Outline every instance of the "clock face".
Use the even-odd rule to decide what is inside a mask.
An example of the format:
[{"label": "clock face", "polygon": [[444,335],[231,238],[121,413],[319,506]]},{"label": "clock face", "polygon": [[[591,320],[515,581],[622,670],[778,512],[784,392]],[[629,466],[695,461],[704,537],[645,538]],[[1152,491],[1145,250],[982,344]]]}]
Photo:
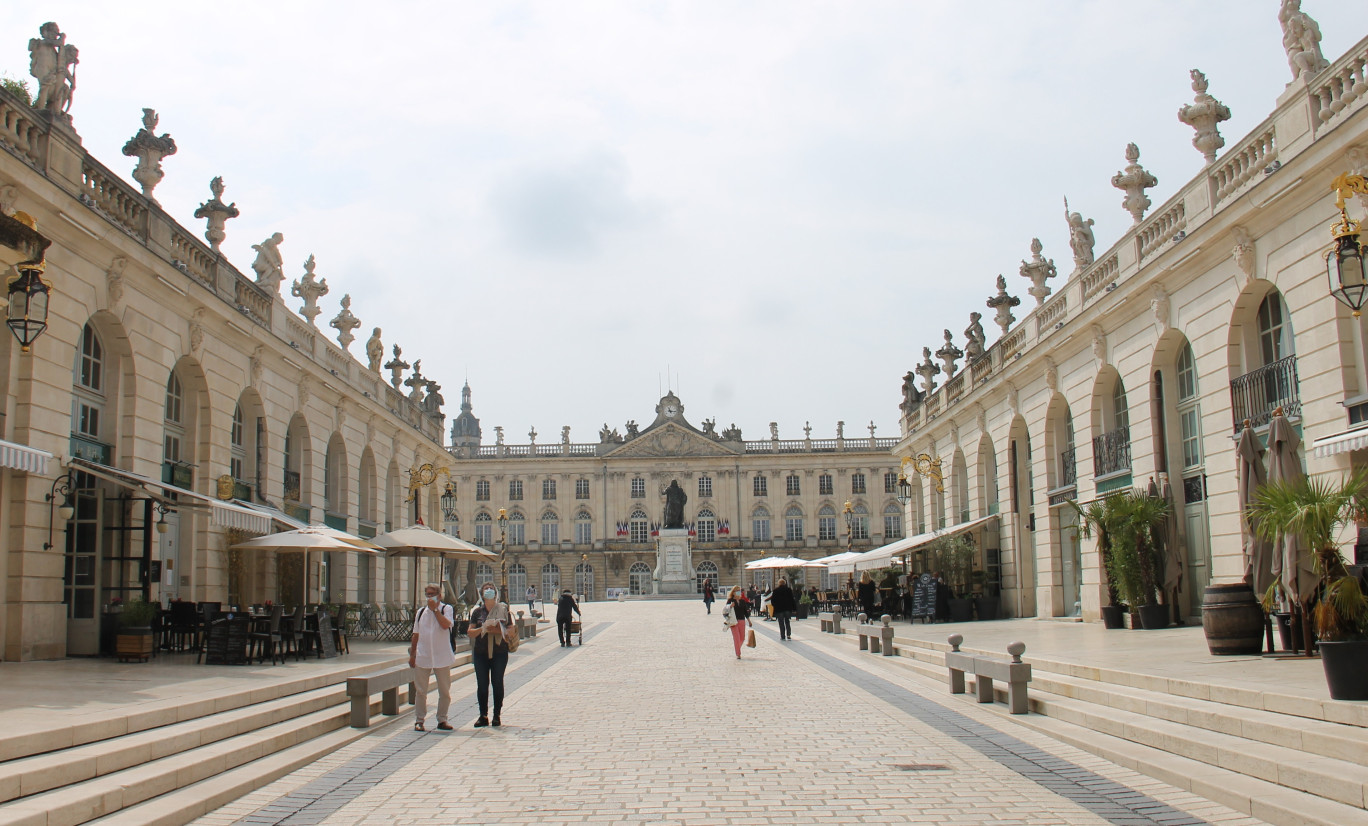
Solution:
[{"label": "clock face", "polygon": [[665,416],[673,418],[679,414],[679,406],[672,404],[665,406],[664,411]]}]

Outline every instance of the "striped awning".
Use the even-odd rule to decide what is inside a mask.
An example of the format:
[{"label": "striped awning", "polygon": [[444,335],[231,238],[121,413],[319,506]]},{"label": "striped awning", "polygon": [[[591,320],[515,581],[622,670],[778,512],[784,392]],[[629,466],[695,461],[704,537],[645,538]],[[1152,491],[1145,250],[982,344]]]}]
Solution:
[{"label": "striped awning", "polygon": [[0,440],[0,468],[6,468],[23,471],[38,475],[47,475],[48,461],[53,458],[53,454],[43,450],[11,442]]},{"label": "striped awning", "polygon": [[1362,428],[1316,439],[1313,443],[1314,455],[1318,458],[1327,458],[1341,453],[1368,448],[1368,428]]}]

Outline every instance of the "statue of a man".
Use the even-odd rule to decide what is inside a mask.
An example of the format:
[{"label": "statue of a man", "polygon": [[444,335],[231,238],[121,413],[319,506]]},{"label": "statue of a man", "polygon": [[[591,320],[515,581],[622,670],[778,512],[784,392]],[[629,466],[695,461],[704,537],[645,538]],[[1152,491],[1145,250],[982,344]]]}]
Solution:
[{"label": "statue of a man", "polygon": [[687,495],[679,485],[676,479],[672,481],[665,492],[664,528],[682,528],[684,524],[684,507],[687,500]]},{"label": "statue of a man", "polygon": [[283,271],[283,258],[278,248],[283,241],[283,233],[276,232],[258,245],[252,245],[252,249],[258,253],[252,264],[252,268],[257,276],[256,284],[278,294],[280,285],[285,277]]},{"label": "statue of a man", "polygon": [[66,43],[66,37],[55,22],[46,22],[40,28],[40,38],[30,39],[28,46],[31,53],[30,74],[38,80],[38,88],[34,108],[56,115],[66,115],[69,111],[75,86],[74,67],[79,61],[76,47]]},{"label": "statue of a man", "polygon": [[368,368],[373,372],[379,373],[383,356],[383,345],[381,339],[381,327],[375,327],[371,336],[366,343],[366,352],[368,360]]},{"label": "statue of a man", "polygon": [[1094,260],[1095,235],[1092,229],[1095,223],[1093,219],[1083,219],[1079,212],[1069,212],[1067,198],[1065,198],[1065,216],[1069,229],[1069,242],[1073,253],[1076,269],[1082,269],[1092,264]]}]

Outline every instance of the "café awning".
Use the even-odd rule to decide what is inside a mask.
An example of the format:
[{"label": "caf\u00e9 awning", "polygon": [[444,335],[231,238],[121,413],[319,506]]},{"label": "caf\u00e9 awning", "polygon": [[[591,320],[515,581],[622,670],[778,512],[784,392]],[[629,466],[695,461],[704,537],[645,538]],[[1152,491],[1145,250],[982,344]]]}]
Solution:
[{"label": "caf\u00e9 awning", "polygon": [[272,531],[271,517],[236,503],[221,500],[129,471],[74,457],[70,462],[71,469],[95,476],[146,496],[161,503],[171,505],[177,509],[209,509],[213,523],[219,527],[240,529],[248,532],[262,534]]},{"label": "caf\u00e9 awning", "polygon": [[6,468],[23,471],[38,475],[47,475],[48,461],[54,456],[46,451],[12,442],[0,440],[0,468]]},{"label": "caf\u00e9 awning", "polygon": [[1360,428],[1316,439],[1312,445],[1314,455],[1318,458],[1327,458],[1341,453],[1368,448],[1368,428]]},{"label": "caf\u00e9 awning", "polygon": [[845,573],[882,566],[897,557],[912,553],[940,537],[951,537],[959,535],[998,518],[996,513],[936,531],[924,533],[904,538],[855,556],[832,562],[826,566],[831,573]]}]

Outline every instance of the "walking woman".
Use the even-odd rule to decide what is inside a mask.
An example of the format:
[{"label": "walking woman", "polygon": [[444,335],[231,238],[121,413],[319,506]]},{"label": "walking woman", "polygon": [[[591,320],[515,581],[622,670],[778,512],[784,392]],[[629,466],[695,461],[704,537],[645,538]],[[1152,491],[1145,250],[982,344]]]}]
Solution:
[{"label": "walking woman", "polygon": [[862,576],[858,588],[858,600],[862,610],[871,623],[875,621],[875,596],[877,592],[876,587],[869,575],[866,571]]},{"label": "walking woman", "polygon": [[741,650],[746,638],[746,632],[750,625],[751,604],[747,599],[740,585],[733,587],[729,592],[726,604],[731,611],[735,622],[731,627],[735,651],[737,659],[741,659]]},{"label": "walking woman", "polygon": [[711,606],[715,600],[714,591],[711,576],[704,579],[703,594],[703,600],[709,616],[711,612]]},{"label": "walking woman", "polygon": [[791,640],[791,618],[793,613],[797,611],[797,603],[793,591],[784,579],[780,579],[770,595],[770,603],[773,607],[774,615],[778,621],[781,640]]},{"label": "walking woman", "polygon": [[492,726],[501,726],[501,712],[504,696],[504,677],[509,655],[507,639],[513,622],[506,603],[497,602],[497,592],[492,584],[486,584],[482,592],[483,602],[471,612],[468,634],[471,643],[472,661],[477,677],[477,697],[480,713],[474,727],[483,727],[492,724],[489,715],[489,691],[492,684],[493,700]]}]

